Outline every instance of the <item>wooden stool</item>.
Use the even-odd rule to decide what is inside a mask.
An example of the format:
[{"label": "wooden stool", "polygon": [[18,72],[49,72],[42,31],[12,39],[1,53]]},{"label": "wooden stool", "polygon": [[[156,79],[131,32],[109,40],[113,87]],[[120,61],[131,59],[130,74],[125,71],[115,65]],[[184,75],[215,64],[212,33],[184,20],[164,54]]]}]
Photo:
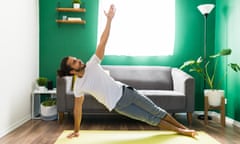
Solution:
[{"label": "wooden stool", "polygon": [[208,96],[204,96],[204,122],[206,126],[208,123],[208,110],[219,110],[221,114],[221,124],[224,128],[225,126],[225,97],[222,97],[221,100],[221,105],[216,107],[212,106],[209,105],[208,100]]}]

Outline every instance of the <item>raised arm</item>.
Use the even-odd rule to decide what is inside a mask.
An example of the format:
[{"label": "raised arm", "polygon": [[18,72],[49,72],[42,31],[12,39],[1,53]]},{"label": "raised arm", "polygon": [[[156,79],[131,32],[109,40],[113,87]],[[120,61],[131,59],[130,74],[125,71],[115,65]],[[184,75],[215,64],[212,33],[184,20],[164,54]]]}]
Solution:
[{"label": "raised arm", "polygon": [[111,24],[113,16],[114,18],[115,13],[115,9],[114,5],[111,5],[109,9],[108,13],[104,11],[105,15],[107,18],[107,20],[105,28],[101,36],[100,41],[96,50],[96,56],[100,59],[102,60],[103,59],[106,45],[110,32]]}]

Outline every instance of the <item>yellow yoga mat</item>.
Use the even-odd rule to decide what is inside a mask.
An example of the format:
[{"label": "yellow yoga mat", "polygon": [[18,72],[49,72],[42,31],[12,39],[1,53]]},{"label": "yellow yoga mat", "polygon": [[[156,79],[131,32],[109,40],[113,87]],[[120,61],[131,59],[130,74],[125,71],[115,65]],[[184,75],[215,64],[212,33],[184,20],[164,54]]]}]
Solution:
[{"label": "yellow yoga mat", "polygon": [[143,130],[145,131],[129,130],[130,131],[122,130],[81,130],[80,132],[80,136],[76,138],[68,139],[67,136],[73,131],[67,130],[65,130],[59,137],[56,141],[55,144],[221,144],[206,133],[201,131],[198,132],[198,136],[194,138],[176,134],[175,132],[169,131],[160,131],[155,130],[153,131],[149,131]]}]

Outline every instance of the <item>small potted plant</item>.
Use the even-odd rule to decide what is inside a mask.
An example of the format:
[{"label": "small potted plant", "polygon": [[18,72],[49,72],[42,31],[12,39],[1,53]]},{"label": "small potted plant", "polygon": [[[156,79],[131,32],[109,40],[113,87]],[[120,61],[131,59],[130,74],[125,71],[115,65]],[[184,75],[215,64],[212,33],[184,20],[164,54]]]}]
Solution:
[{"label": "small potted plant", "polygon": [[38,90],[42,91],[46,90],[47,82],[48,84],[48,79],[45,77],[40,77],[37,79],[38,89]]},{"label": "small potted plant", "polygon": [[[224,90],[221,90],[217,89],[215,83],[214,85],[215,80],[215,76],[218,59],[219,58],[223,56],[227,56],[231,54],[231,49],[222,49],[220,52],[214,55],[207,57],[209,58],[204,59],[201,57],[200,57],[196,60],[191,60],[184,62],[184,64],[179,68],[181,69],[188,68],[189,72],[195,72],[201,76],[207,85],[208,87],[208,89],[204,89],[204,96],[208,96],[209,105],[214,106],[219,106],[221,102],[221,97],[225,96],[224,95]],[[240,71],[240,69],[239,65],[234,63],[231,63],[226,66],[230,66],[233,70],[237,72]],[[211,63],[212,65],[213,70],[210,72],[208,69],[208,67]]]},{"label": "small potted plant", "polygon": [[73,8],[80,8],[81,2],[81,0],[74,0],[72,1],[73,5]]},{"label": "small potted plant", "polygon": [[40,109],[41,113],[41,118],[44,120],[53,120],[57,119],[57,112],[56,99],[54,98],[49,98],[47,99],[41,103]]}]

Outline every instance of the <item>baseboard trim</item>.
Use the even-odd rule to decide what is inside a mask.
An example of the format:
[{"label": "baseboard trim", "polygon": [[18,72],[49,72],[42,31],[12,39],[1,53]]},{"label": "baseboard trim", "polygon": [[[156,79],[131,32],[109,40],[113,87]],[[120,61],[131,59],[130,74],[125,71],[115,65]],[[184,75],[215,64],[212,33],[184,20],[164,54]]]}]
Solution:
[{"label": "baseboard trim", "polygon": [[[231,118],[226,116],[226,124],[235,126],[239,128],[240,128],[240,122],[235,120]],[[220,121],[220,113],[218,113],[214,111],[209,111],[208,114],[216,119]],[[194,114],[199,115],[204,114],[204,112],[202,111],[195,111]]]},{"label": "baseboard trim", "polygon": [[240,122],[239,121],[235,121],[234,119],[233,124],[233,125],[239,128],[240,128]]},{"label": "baseboard trim", "polygon": [[29,115],[31,114],[27,115],[21,119],[22,120],[17,121],[11,125],[7,128],[0,131],[0,138],[6,135],[14,130],[22,125],[26,122],[30,120],[31,119],[31,115]]}]

